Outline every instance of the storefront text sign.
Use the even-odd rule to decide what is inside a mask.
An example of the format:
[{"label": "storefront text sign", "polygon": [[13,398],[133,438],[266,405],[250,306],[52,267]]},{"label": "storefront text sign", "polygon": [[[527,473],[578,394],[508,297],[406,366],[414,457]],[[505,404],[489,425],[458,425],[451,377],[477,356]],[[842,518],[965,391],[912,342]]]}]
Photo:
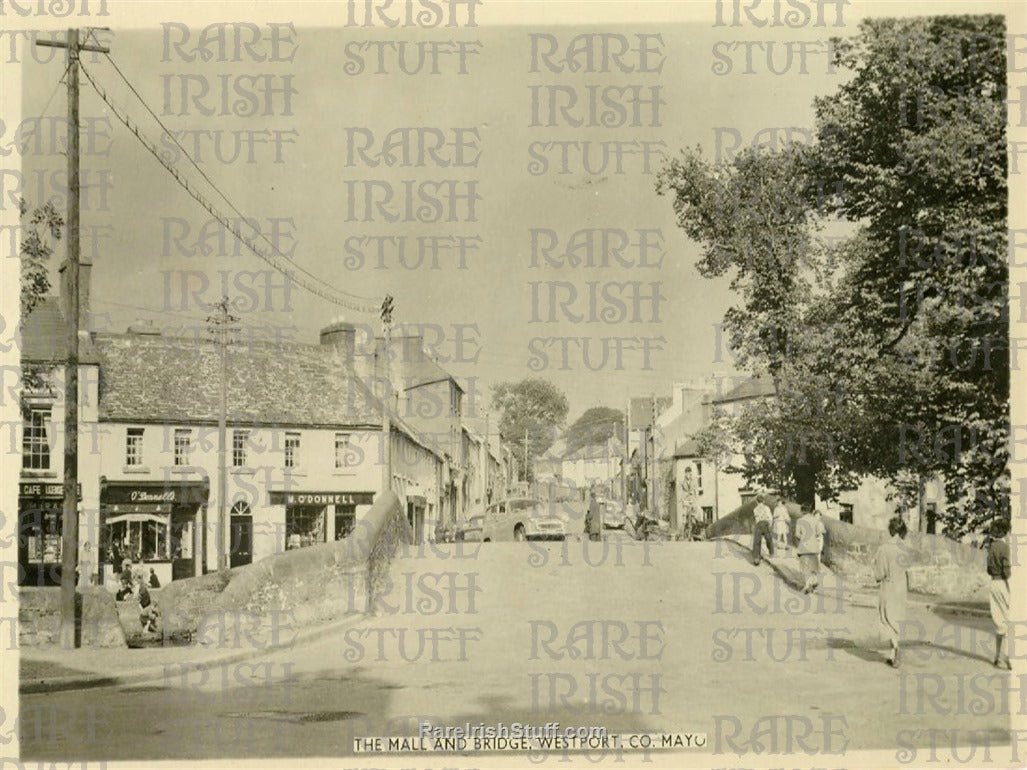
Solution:
[{"label": "storefront text sign", "polygon": [[[62,483],[22,482],[20,485],[19,494],[22,497],[39,498],[63,498],[64,491]],[[77,488],[77,496],[81,500],[82,488],[80,482]]]},{"label": "storefront text sign", "polygon": [[296,492],[270,491],[271,505],[369,505],[373,503],[374,492]]}]

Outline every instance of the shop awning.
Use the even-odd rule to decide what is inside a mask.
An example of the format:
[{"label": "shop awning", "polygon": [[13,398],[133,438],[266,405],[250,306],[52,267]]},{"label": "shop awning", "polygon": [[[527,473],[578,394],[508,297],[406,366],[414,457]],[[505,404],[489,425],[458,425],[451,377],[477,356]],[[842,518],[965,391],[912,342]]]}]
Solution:
[{"label": "shop awning", "polygon": [[132,512],[114,516],[107,517],[105,523],[110,524],[125,522],[147,522],[151,521],[166,526],[169,524],[168,514],[160,515],[152,513]]}]

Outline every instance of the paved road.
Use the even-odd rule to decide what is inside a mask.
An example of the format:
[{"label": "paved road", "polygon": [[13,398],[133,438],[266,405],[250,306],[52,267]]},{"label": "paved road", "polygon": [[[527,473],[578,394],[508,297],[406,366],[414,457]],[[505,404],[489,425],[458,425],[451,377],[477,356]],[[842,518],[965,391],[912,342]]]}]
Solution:
[{"label": "paved road", "polygon": [[730,547],[709,543],[639,543],[615,536],[603,543],[485,544],[458,557],[456,546],[396,560],[393,589],[380,604],[377,617],[362,619],[337,636],[233,666],[150,684],[21,697],[22,759],[124,760],[270,756],[338,756],[351,754],[353,737],[416,733],[419,721],[443,724],[514,722],[608,727],[612,732],[707,732],[711,749],[729,753],[808,751],[840,766],[839,750],[914,748],[926,762],[925,747],[953,739],[926,729],[954,730],[957,742],[1009,741],[998,694],[1009,676],[990,669],[990,635],[984,622],[957,617],[948,620],[911,608],[911,631],[922,640],[908,647],[902,670],[887,668],[876,642],[876,611],[844,604],[827,584],[823,595],[810,600],[786,586],[765,566],[756,569]]}]

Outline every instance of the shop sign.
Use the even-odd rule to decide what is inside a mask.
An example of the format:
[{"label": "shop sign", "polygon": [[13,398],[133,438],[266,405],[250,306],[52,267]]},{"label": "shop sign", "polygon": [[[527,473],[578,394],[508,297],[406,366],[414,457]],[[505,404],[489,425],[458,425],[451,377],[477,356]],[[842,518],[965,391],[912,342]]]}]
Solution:
[{"label": "shop sign", "polygon": [[[19,496],[29,498],[40,498],[63,499],[64,493],[63,483],[28,482],[21,482],[19,489]],[[82,493],[82,487],[80,482],[77,486],[77,497],[81,501]]]},{"label": "shop sign", "polygon": [[270,495],[270,501],[272,505],[368,505],[373,504],[374,492],[288,492],[271,490]]},{"label": "shop sign", "polygon": [[208,496],[208,486],[203,484],[179,484],[167,485],[158,483],[151,485],[107,485],[101,487],[101,503],[108,505],[151,504],[176,505],[194,505],[206,503]]}]

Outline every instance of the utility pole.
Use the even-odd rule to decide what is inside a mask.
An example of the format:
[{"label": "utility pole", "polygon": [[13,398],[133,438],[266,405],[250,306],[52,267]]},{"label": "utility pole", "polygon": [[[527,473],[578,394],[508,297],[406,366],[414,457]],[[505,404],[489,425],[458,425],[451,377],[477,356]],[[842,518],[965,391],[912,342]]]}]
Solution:
[{"label": "utility pole", "polygon": [[485,414],[485,455],[483,479],[483,502],[485,506],[491,503],[489,481],[491,457],[491,447],[489,434],[490,426],[490,412],[486,407]]},{"label": "utility pole", "polygon": [[69,193],[67,211],[68,310],[67,327],[67,360],[65,368],[64,398],[65,404],[63,490],[62,533],[61,613],[60,644],[65,649],[76,647],[76,570],[78,562],[78,404],[79,326],[80,203],[79,100],[79,66],[80,50],[108,53],[105,47],[80,43],[79,29],[70,27],[65,41],[37,40],[36,45],[68,48],[67,87],[67,168]]},{"label": "utility pole", "polygon": [[383,365],[384,377],[382,399],[382,438],[383,444],[382,451],[383,475],[382,486],[384,492],[392,489],[391,423],[389,411],[389,404],[388,391],[392,390],[392,383],[390,373],[391,337],[392,316],[394,311],[394,298],[390,295],[385,295],[381,307],[381,317],[383,328]]},{"label": "utility pole", "polygon": [[523,457],[524,475],[524,481],[527,482],[528,480],[528,427],[525,428],[524,445]]},{"label": "utility pole", "polygon": [[624,427],[624,442],[620,476],[621,494],[621,499],[622,505],[626,506],[628,502],[627,487],[627,468],[630,458],[630,422],[631,400],[629,396],[626,405]]},{"label": "utility pole", "polygon": [[656,447],[656,428],[657,410],[655,393],[652,393],[651,398],[650,442],[652,446],[652,471],[650,487],[651,507],[651,512],[654,518],[657,514],[657,470]]},{"label": "utility pole", "polygon": [[214,307],[215,314],[208,317],[218,350],[220,375],[220,398],[218,420],[218,512],[216,546],[218,554],[218,569],[227,569],[229,565],[229,550],[230,538],[228,530],[229,524],[227,509],[227,352],[228,334],[232,326],[239,319],[228,312],[232,301],[225,295]]}]

